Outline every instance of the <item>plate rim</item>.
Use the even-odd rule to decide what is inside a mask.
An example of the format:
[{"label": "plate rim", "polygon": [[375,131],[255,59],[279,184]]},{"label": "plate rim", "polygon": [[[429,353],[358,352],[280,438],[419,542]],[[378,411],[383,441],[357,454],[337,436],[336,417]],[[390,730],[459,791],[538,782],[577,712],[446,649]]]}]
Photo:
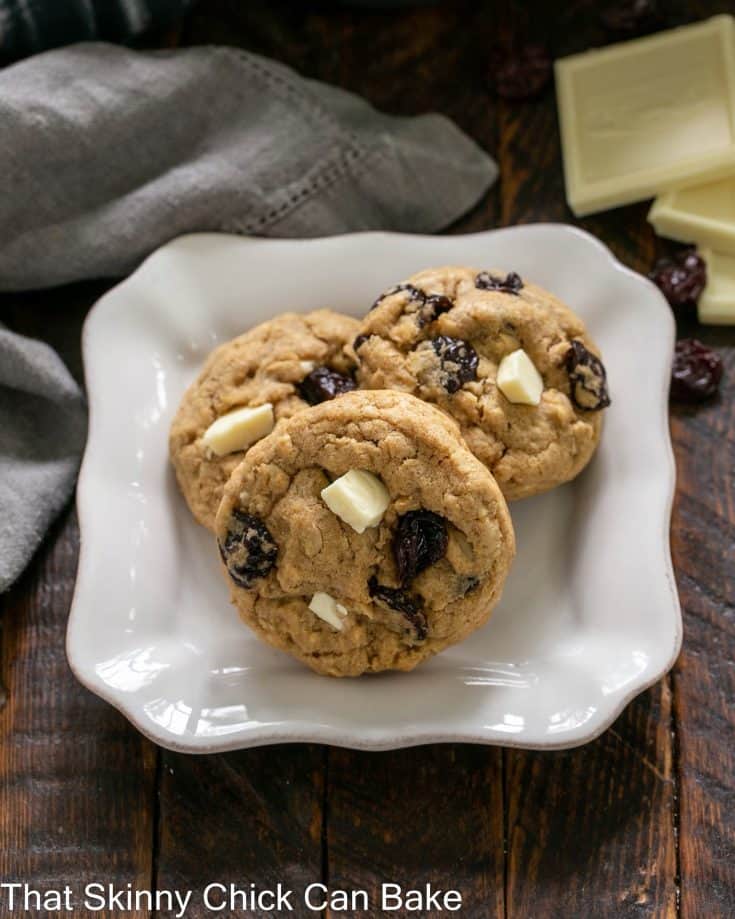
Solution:
[{"label": "plate rim", "polygon": [[[131,706],[126,706],[84,661],[74,642],[80,602],[80,574],[90,563],[90,547],[85,535],[91,531],[91,502],[85,507],[87,483],[95,457],[95,386],[91,378],[90,341],[93,328],[123,288],[133,280],[148,261],[162,251],[180,246],[183,241],[216,237],[254,246],[318,245],[326,240],[367,239],[386,241],[393,239],[438,240],[443,236],[384,231],[367,231],[304,239],[286,238],[245,237],[224,233],[188,233],[174,238],[147,256],[133,272],[105,292],[89,310],[82,327],[82,356],[89,411],[88,436],[78,478],[75,501],[79,524],[79,555],[66,632],[65,649],[71,671],[81,684],[119,712],[146,738],[160,747],[174,752],[201,755],[286,743],[315,743],[363,751],[384,751],[441,743],[465,743],[530,750],[549,751],[572,749],[594,741],[608,729],[634,699],[655,684],[672,669],[680,653],[683,637],[683,622],[670,545],[671,520],[676,488],[676,469],[668,412],[668,378],[664,378],[660,404],[664,422],[666,465],[666,502],[663,510],[664,570],[674,615],[673,643],[666,661],[640,682],[633,682],[630,688],[591,729],[578,728],[564,739],[533,742],[510,735],[499,736],[487,733],[480,727],[473,731],[411,729],[410,734],[388,731],[351,732],[316,721],[308,727],[283,727],[281,722],[259,723],[244,728],[235,735],[201,743],[178,742],[175,735],[162,728],[158,732]],[[453,235],[449,238],[479,239],[499,235],[521,235],[530,229],[547,229],[572,235],[597,248],[611,264],[612,268],[646,285],[655,293],[665,318],[672,357],[676,331],[675,320],[663,296],[651,281],[622,263],[602,241],[576,226],[554,221],[533,223]]]}]

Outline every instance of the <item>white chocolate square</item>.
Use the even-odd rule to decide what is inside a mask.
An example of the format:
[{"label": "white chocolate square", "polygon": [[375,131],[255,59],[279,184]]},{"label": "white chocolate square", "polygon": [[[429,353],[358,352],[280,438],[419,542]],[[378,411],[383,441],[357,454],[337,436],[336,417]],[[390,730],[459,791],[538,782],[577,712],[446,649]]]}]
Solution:
[{"label": "white chocolate square", "polygon": [[337,630],[342,631],[344,626],[343,621],[348,614],[347,609],[328,594],[323,592],[317,592],[313,596],[309,604],[309,609],[317,616]]},{"label": "white chocolate square", "polygon": [[218,456],[223,456],[233,452],[244,450],[272,431],[275,423],[272,404],[266,403],[256,407],[244,407],[231,411],[215,420],[203,435],[202,442]]},{"label": "white chocolate square", "polygon": [[498,367],[496,382],[498,387],[505,397],[512,403],[536,406],[540,403],[544,386],[542,377],[531,360],[523,349],[519,349],[502,359]]},{"label": "white chocolate square", "polygon": [[365,529],[379,524],[390,502],[390,496],[385,486],[378,477],[365,470],[352,469],[337,479],[321,491],[321,497],[332,512],[359,533],[363,533]]},{"label": "white chocolate square", "polygon": [[671,189],[712,181],[732,174],[735,157],[735,25],[732,16],[720,15],[701,22],[570,56],[556,61],[555,70],[567,199],[576,216],[644,199]]},{"label": "white chocolate square", "polygon": [[735,256],[715,252],[703,249],[700,254],[705,260],[707,267],[707,283],[698,303],[698,319],[702,324],[719,325],[735,325]]},{"label": "white chocolate square", "polygon": [[648,219],[658,235],[688,243],[695,242],[698,246],[711,249],[718,253],[735,256],[735,175],[726,179],[686,188],[669,191],[657,197],[648,214]]}]

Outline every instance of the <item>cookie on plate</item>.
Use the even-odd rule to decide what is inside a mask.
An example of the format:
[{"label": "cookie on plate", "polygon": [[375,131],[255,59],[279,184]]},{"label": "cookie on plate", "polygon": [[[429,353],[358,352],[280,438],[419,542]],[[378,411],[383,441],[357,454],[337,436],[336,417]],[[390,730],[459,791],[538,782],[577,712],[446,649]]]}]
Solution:
[{"label": "cookie on plate", "polygon": [[354,358],[350,347],[358,328],[356,319],[327,310],[319,310],[306,314],[283,314],[218,347],[210,355],[197,379],[185,393],[170,429],[170,455],[181,490],[195,518],[211,530],[225,482],[250,445],[272,430],[276,423],[309,406],[354,388]]},{"label": "cookie on plate", "polygon": [[296,657],[315,670],[335,677],[389,669],[408,670],[483,625],[498,600],[514,553],[514,535],[505,500],[490,472],[466,447],[454,422],[435,408],[404,393],[384,391],[357,391],[298,413],[250,449],[227,483],[216,521],[216,531],[234,602],[243,620],[264,640]]},{"label": "cookie on plate", "polygon": [[543,492],[575,477],[591,458],[600,438],[603,410],[609,403],[605,370],[582,321],[554,295],[515,274],[462,267],[444,267],[422,271],[381,295],[363,321],[355,345],[358,361],[357,380],[362,388],[402,390],[436,405],[457,421],[468,446],[490,468],[507,499],[516,499]]}]

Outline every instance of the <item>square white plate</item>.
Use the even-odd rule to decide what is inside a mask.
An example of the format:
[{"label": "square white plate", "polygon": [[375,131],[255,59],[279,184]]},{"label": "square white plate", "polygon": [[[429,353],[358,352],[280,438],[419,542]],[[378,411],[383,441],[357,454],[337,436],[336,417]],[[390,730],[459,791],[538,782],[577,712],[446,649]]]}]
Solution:
[{"label": "square white plate", "polygon": [[[383,749],[439,741],[462,741],[544,748],[573,746],[588,741],[605,729],[633,696],[662,676],[675,661],[681,641],[681,619],[669,552],[669,518],[675,479],[666,406],[675,325],[668,307],[654,285],[620,265],[600,243],[580,231],[561,225],[533,225],[466,236],[428,237],[374,233],[301,241],[247,239],[216,234],[182,237],[156,251],[133,275],[102,298],[86,321],[83,346],[90,406],[90,434],[77,492],[82,538],[78,578],[68,631],[68,659],[81,682],[120,709],[144,734],[169,749],[206,752],[288,741],[314,741],[365,749]],[[280,311],[330,307],[360,316],[384,288],[423,267],[453,263],[514,270],[557,293],[583,317],[604,352],[612,398],[600,449],[588,470],[575,482],[546,495],[511,505],[519,552],[499,608],[485,628],[411,673],[338,680],[317,676],[288,657],[260,643],[239,620],[229,601],[212,537],[194,523],[178,493],[167,457],[167,429],[180,397],[212,347]]]}]

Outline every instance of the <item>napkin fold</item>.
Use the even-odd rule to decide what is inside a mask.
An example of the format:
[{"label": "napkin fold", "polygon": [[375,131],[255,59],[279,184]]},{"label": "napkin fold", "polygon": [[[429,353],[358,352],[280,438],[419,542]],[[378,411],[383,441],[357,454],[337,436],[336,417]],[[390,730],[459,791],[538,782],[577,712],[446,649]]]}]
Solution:
[{"label": "napkin fold", "polygon": [[45,344],[10,332],[0,325],[0,591],[5,590],[22,571],[41,540],[47,528],[66,502],[73,487],[86,434],[86,415],[82,393],[58,355]]},{"label": "napkin fold", "polygon": [[[138,52],[102,43],[84,43],[41,54],[0,71],[0,176],[4,177],[0,212],[0,291],[49,287],[85,278],[126,275],[153,249],[183,233],[198,231],[297,237],[376,229],[428,233],[444,228],[474,204],[495,180],[495,162],[446,118],[435,113],[404,119],[380,113],[352,93],[300,77],[284,65],[234,48],[200,47],[174,51]],[[56,356],[47,347],[2,330],[0,346],[0,590],[14,579],[34,550],[44,530],[72,490],[84,436],[84,412],[80,393]]]},{"label": "napkin fold", "polygon": [[272,236],[314,236],[377,228],[430,233],[444,227],[472,205],[496,177],[495,163],[447,119],[437,114],[401,119],[381,114],[356,95],[300,77],[283,65],[233,48],[201,47],[177,51],[137,52],[113,45],[90,43],[44,53],[0,71],[0,175],[4,177],[0,224],[0,290],[46,287],[88,277],[125,275],[149,252],[182,232],[211,230]]}]

